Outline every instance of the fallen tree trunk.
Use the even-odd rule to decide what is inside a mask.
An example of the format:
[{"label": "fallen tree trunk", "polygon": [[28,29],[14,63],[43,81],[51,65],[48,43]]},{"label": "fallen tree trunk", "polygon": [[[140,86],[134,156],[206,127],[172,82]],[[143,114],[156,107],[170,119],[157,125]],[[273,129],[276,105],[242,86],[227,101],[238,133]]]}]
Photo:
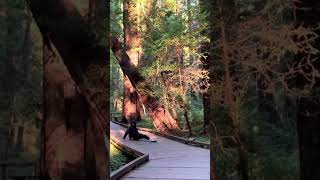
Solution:
[{"label": "fallen tree trunk", "polygon": [[111,36],[111,48],[123,71],[125,75],[131,82],[131,83],[136,90],[139,97],[140,102],[146,106],[149,115],[152,119],[155,127],[158,131],[164,131],[168,130],[175,131],[179,131],[180,129],[176,120],[171,116],[170,112],[165,109],[161,103],[158,97],[153,97],[147,93],[151,88],[147,85],[143,76],[139,74],[138,70],[130,60],[129,56],[124,51],[120,43],[117,38]]}]

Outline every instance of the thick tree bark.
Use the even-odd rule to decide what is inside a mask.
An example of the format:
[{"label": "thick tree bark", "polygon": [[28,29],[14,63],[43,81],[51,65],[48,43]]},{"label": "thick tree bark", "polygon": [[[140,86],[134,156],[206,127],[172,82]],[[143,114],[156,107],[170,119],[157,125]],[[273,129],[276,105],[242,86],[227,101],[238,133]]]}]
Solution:
[{"label": "thick tree bark", "polygon": [[240,112],[239,108],[237,104],[234,100],[233,94],[232,73],[230,59],[228,58],[229,44],[227,39],[229,34],[228,34],[226,22],[226,8],[230,9],[234,9],[235,4],[233,2],[230,6],[232,5],[232,7],[228,7],[220,1],[218,4],[220,20],[219,25],[219,30],[221,34],[221,44],[222,52],[221,59],[223,64],[224,78],[224,101],[229,109],[229,114],[231,121],[230,123],[232,128],[233,134],[236,140],[236,144],[238,152],[238,169],[239,177],[243,180],[249,180],[248,163],[248,157],[246,148],[244,144],[244,137],[242,134],[240,126]]},{"label": "thick tree bark", "polygon": [[97,5],[96,0],[89,0],[89,6],[88,4],[89,10],[89,11],[88,15],[91,20],[94,20],[94,16],[95,16],[94,12],[96,11],[96,3]]},{"label": "thick tree bark", "polygon": [[[138,2],[131,0],[123,0],[123,14],[124,36],[124,48],[133,64],[137,67],[139,66],[141,59],[141,53],[142,55],[141,46],[141,35],[139,30],[140,20],[140,12],[138,8]],[[133,87],[129,79],[125,77],[123,84],[123,104],[122,121],[130,123],[132,121],[137,121],[141,120],[140,107],[140,102],[136,91]]]},{"label": "thick tree bark", "polygon": [[[107,65],[108,53],[107,47],[101,46],[96,40],[88,24],[82,18],[80,14],[75,7],[70,1],[54,0],[44,2],[40,0],[28,0],[32,12],[42,34],[48,37],[59,53],[63,60],[73,79],[80,87],[85,89],[85,85],[84,85],[86,73],[92,66],[104,67]],[[104,117],[108,117],[106,111],[100,111]]]},{"label": "thick tree bark", "polygon": [[[55,0],[48,1],[36,0],[28,0],[31,11],[43,36],[47,38],[55,47],[62,58],[72,78],[77,85],[71,98],[65,102],[61,102],[63,98],[51,103],[66,104],[70,104],[66,106],[49,106],[50,102],[48,104],[45,117],[46,121],[45,127],[51,128],[49,130],[45,128],[44,133],[49,136],[44,138],[45,149],[42,153],[42,167],[41,178],[54,179],[104,179],[109,177],[108,161],[109,155],[108,131],[109,119],[107,115],[109,110],[107,102],[96,103],[96,99],[105,99],[93,97],[87,83],[85,77],[87,72],[94,66],[102,69],[106,67],[106,61],[109,57],[107,48],[100,45],[95,38],[94,34],[90,28],[89,24],[85,22],[71,1]],[[53,100],[54,94],[59,92],[62,96],[61,84],[64,80],[64,76],[52,77],[58,78],[55,92],[51,87],[53,95],[48,97],[48,101]],[[59,150],[65,161],[64,167],[55,167],[58,164],[55,152]],[[52,113],[64,111],[65,107],[69,107],[70,115]],[[106,84],[110,81],[105,81],[105,77],[101,77],[100,83],[94,82],[94,84]],[[69,144],[66,144],[60,140],[67,137]],[[86,148],[85,144],[90,147],[90,151]],[[63,156],[66,153],[70,153],[70,156]],[[59,171],[65,173],[56,175]],[[69,121],[64,120],[66,116],[68,117]],[[82,126],[87,126],[85,131]],[[53,80],[48,77],[48,81]],[[85,119],[90,119],[85,123]],[[54,117],[53,120],[48,118]]]},{"label": "thick tree bark", "polygon": [[170,105],[171,109],[172,115],[174,119],[178,122],[179,122],[178,119],[178,115],[176,110],[177,108],[175,97],[176,96],[171,96],[170,100],[171,98],[170,102],[169,100],[171,107]]},{"label": "thick tree bark", "polygon": [[108,54],[107,48],[100,46],[94,37],[94,34],[90,28],[89,24],[85,22],[71,1],[56,0],[52,0],[44,2],[40,0],[27,0],[34,17],[40,29],[41,33],[48,36],[50,40],[57,49],[70,73],[73,79],[79,84],[83,84],[85,74],[89,68],[89,66],[96,65],[105,67]]},{"label": "thick tree bark", "polygon": [[[210,26],[210,57],[209,61],[210,69],[210,84],[212,84],[216,81],[223,81],[223,102],[227,108],[227,113],[231,120],[220,119],[214,117],[216,113],[222,113],[217,111],[221,107],[220,102],[216,102],[214,99],[211,88],[209,89],[210,97],[210,118],[211,165],[210,178],[213,180],[225,177],[224,173],[228,173],[224,169],[217,171],[218,168],[223,168],[225,161],[229,161],[224,158],[225,154],[221,150],[221,143],[219,139],[216,139],[223,134],[228,134],[228,136],[233,136],[235,140],[231,146],[237,150],[237,161],[235,166],[226,168],[230,172],[237,172],[234,178],[245,180],[249,179],[248,164],[248,157],[242,133],[240,130],[239,108],[234,100],[232,80],[231,78],[233,69],[228,55],[229,53],[229,44],[228,40],[231,32],[229,30],[230,23],[235,20],[234,12],[237,10],[233,0],[220,0],[210,1],[202,0],[202,7],[209,7],[209,18],[208,18]],[[221,166],[216,167],[217,163]],[[218,45],[213,43],[219,43]]]},{"label": "thick tree bark", "polygon": [[[319,108],[320,110],[320,99],[318,93],[317,96],[313,97],[299,99],[298,104],[298,134],[299,138],[300,160],[300,180],[316,180],[320,178],[320,166],[317,164],[320,160],[320,123],[319,119],[320,115]],[[320,2],[317,0],[304,0],[295,2],[296,8],[297,25],[302,25],[308,28],[313,28],[317,27],[320,20]],[[298,77],[296,81],[298,88],[303,88],[305,84],[305,81],[303,77]],[[314,48],[320,49],[320,40],[318,37],[313,44]],[[319,92],[320,84],[319,79],[314,86],[315,93]],[[320,61],[316,61],[312,64],[316,69],[320,69]],[[299,58],[306,56],[302,54],[296,57]],[[319,29],[315,32],[320,35]]]},{"label": "thick tree bark", "polygon": [[203,111],[204,115],[203,124],[203,133],[206,134],[207,134],[209,130],[210,120],[211,116],[210,118],[210,94],[208,92],[204,92],[202,96],[203,96]]},{"label": "thick tree bark", "polygon": [[[185,107],[184,108],[184,115],[186,122],[189,132],[189,136],[191,137],[193,135],[192,132],[191,124],[189,118],[189,108]],[[187,106],[189,105],[186,105],[186,102],[184,106]]]},{"label": "thick tree bark", "polygon": [[[209,130],[210,120],[211,116],[210,118],[210,93],[207,91],[202,94],[203,106],[204,119],[203,120],[203,133],[206,134],[207,134]],[[201,47],[200,51],[202,52],[205,57],[201,57],[201,60],[203,64],[203,68],[207,70],[209,73],[208,77],[209,76],[210,77],[209,82],[209,84],[211,80],[210,65],[211,58],[210,55],[210,43],[208,42],[203,42],[202,44],[201,42]],[[200,0],[199,3],[201,10],[204,13],[206,13],[208,9],[208,5],[206,1],[207,0]],[[209,36],[209,31],[211,30],[206,30],[203,32],[202,33]]]},{"label": "thick tree bark", "polygon": [[141,50],[141,36],[139,28],[141,15],[140,11],[138,8],[138,2],[133,0],[124,0],[123,3],[123,15],[124,35],[124,47],[130,59],[136,67],[140,63],[142,51]]},{"label": "thick tree bark", "polygon": [[95,129],[92,129],[90,121],[91,115],[90,109],[85,97],[78,92],[75,84],[66,70],[63,66],[63,64],[58,62],[56,57],[48,41],[44,41],[44,57],[46,61],[44,66],[45,82],[45,107],[46,111],[45,120],[43,126],[43,146],[41,166],[41,178],[54,180],[73,179],[101,179],[101,175],[105,174],[105,170],[95,166],[99,159],[95,159],[95,148],[93,133]]},{"label": "thick tree bark", "polygon": [[133,86],[137,91],[141,103],[145,105],[149,115],[152,119],[155,127],[158,131],[175,130],[180,130],[180,129],[175,119],[173,119],[169,112],[165,110],[158,97],[154,97],[146,93],[151,90],[146,83],[144,77],[139,73],[137,68],[133,65],[128,56],[124,51],[120,43],[117,38],[111,36],[111,46],[112,50],[120,65],[125,75],[131,82]]},{"label": "thick tree bark", "polygon": [[[207,99],[203,99],[204,111],[204,121],[208,121],[208,129],[210,140],[210,180],[217,180],[217,157],[219,153],[219,145],[216,141],[216,137],[217,131],[214,120],[215,120],[214,115],[214,111],[215,105],[212,100],[211,88],[210,86],[207,92],[208,96],[209,100],[207,103],[205,102]],[[217,6],[216,1],[208,0],[199,0],[199,4],[201,8],[201,11],[208,14],[207,20],[209,24],[209,28],[207,31],[202,33],[208,34],[210,41],[207,47],[204,46],[204,43],[201,47],[202,52],[206,50],[208,51],[208,56],[211,56],[207,60],[208,63],[204,63],[204,68],[207,68],[209,71],[209,78],[210,76],[209,82],[211,86],[213,80],[211,77],[213,73],[213,64],[214,59],[213,58],[217,53],[214,47],[215,46],[214,42],[217,37],[215,25],[215,17]],[[206,126],[206,122],[203,123],[204,127]],[[202,61],[204,60],[206,59],[202,59]]]},{"label": "thick tree bark", "polygon": [[[168,100],[169,100],[168,88],[169,84],[167,79],[166,74],[167,73],[163,72],[161,74],[162,81],[163,91],[162,95],[163,93],[162,97],[163,95],[162,99],[163,97],[164,106],[165,110],[167,110],[168,112],[169,108],[169,104]],[[177,118],[172,117],[175,119]]]},{"label": "thick tree bark", "polygon": [[[203,106],[204,119],[203,120],[203,133],[206,134],[208,133],[210,121],[210,118],[212,118],[210,115],[210,93],[207,91],[202,94]],[[202,57],[201,60],[203,64],[203,68],[207,70],[208,70],[210,79],[209,78],[209,83],[211,83],[210,70],[210,61],[211,59],[209,51],[210,51],[210,44],[208,43],[202,43],[201,48],[201,53],[204,53],[204,56],[206,56],[206,58]]]},{"label": "thick tree bark", "polygon": [[139,110],[138,105],[139,100],[138,95],[135,89],[132,85],[129,79],[125,77],[123,83],[123,94],[122,113],[122,122],[131,124],[130,123],[133,121],[139,121],[140,119],[140,114]]}]

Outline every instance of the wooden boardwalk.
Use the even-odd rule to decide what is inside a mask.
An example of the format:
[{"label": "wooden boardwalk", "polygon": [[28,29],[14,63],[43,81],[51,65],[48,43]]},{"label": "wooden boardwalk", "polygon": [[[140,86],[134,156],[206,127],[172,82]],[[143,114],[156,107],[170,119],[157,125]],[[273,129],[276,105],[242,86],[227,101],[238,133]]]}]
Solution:
[{"label": "wooden boardwalk", "polygon": [[139,151],[145,154],[149,154],[149,161],[141,166],[130,172],[123,177],[122,180],[210,180],[210,153],[208,149],[200,148],[191,146],[171,140],[146,132],[141,133],[148,135],[152,139],[158,141],[155,143],[144,141],[130,141],[128,136],[126,140],[122,139],[126,129],[114,123],[110,122],[110,132],[111,136],[119,141],[123,144],[131,148]]}]

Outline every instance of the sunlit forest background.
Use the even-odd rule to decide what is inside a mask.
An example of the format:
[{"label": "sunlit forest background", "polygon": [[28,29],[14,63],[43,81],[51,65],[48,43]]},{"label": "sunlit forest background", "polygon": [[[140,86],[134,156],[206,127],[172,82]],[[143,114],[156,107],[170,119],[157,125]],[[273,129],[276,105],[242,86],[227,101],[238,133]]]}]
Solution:
[{"label": "sunlit forest background", "polygon": [[[139,126],[162,131],[162,125],[172,134],[196,141],[208,142],[210,125],[211,149],[211,176],[220,179],[300,179],[300,158],[298,129],[299,115],[303,108],[298,108],[301,98],[308,98],[318,95],[315,86],[319,77],[317,68],[313,65],[319,52],[315,42],[318,36],[313,26],[301,26],[301,20],[297,15],[297,6],[293,1],[229,0],[222,1],[170,0],[147,1],[139,0],[113,0],[111,4],[111,35],[121,40],[128,55],[145,79],[148,88],[136,91],[159,99],[164,109],[173,117],[168,123],[165,119],[159,126],[156,118],[149,118],[145,105],[139,105],[139,100],[135,104],[136,108],[127,108],[133,105],[127,103],[126,80],[114,56],[111,52],[111,109],[122,114],[122,123],[130,122],[129,114],[133,111],[137,114],[134,119],[140,120]],[[170,126],[177,123],[178,128]]]},{"label": "sunlit forest background", "polygon": [[[219,0],[215,1],[205,0],[111,0],[110,29],[111,38],[116,38],[125,49],[132,63],[144,79],[143,85],[134,88],[120,66],[114,53],[110,50],[110,107],[113,114],[118,113],[122,123],[138,122],[138,126],[164,132],[190,140],[211,144],[211,176],[221,180],[253,179],[258,180],[291,180],[300,179],[301,159],[306,167],[310,166],[312,157],[302,159],[306,153],[316,153],[311,149],[301,149],[305,142],[312,146],[317,140],[313,141],[312,135],[317,135],[311,125],[304,126],[302,118],[307,117],[314,121],[318,116],[309,114],[308,106],[300,106],[301,102],[311,104],[319,98],[319,65],[318,61],[319,51],[317,19],[308,21],[302,18],[292,1],[282,0]],[[43,117],[43,47],[41,34],[25,1],[21,0],[5,0],[0,3],[0,161],[23,160],[38,161],[40,152],[40,134]],[[111,146],[111,169],[115,170],[127,161],[118,150]],[[88,18],[88,2],[84,0],[76,0],[76,5],[83,17]],[[300,134],[304,127],[304,137]]]},{"label": "sunlit forest background", "polygon": [[[125,2],[121,1],[112,1],[111,7],[111,33],[123,41],[124,33],[129,34],[132,42],[129,51],[137,55],[136,64],[142,75],[146,78],[146,82],[150,87],[147,93],[158,98],[165,110],[170,112],[174,119],[184,131],[180,135],[187,137],[192,137],[203,142],[210,142],[206,130],[208,123],[204,121],[203,95],[208,87],[208,70],[203,68],[204,52],[200,51],[201,42],[208,42],[208,38],[201,33],[209,26],[204,20],[205,14],[200,11],[200,8],[196,1],[129,1]],[[112,111],[119,112],[124,116],[126,112],[122,112],[126,106],[123,99],[127,97],[124,94],[124,86],[125,78],[113,54],[111,54],[111,95]],[[142,120],[138,124],[139,126],[153,129],[156,129],[147,113],[145,106],[138,102],[138,115]],[[124,17],[123,6],[126,3],[128,7],[128,15]],[[132,30],[133,32],[125,33]]]}]

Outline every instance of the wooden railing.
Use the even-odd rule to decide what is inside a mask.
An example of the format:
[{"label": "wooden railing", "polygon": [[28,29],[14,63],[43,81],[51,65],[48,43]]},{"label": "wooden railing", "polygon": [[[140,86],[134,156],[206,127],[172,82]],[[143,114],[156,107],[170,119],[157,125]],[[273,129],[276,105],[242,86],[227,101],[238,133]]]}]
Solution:
[{"label": "wooden railing", "polygon": [[135,159],[127,164],[121,167],[115,171],[111,173],[110,178],[110,180],[117,180],[119,179],[126,174],[137,167],[141,166],[144,163],[148,161],[149,161],[149,156],[148,154],[144,154],[138,151],[124,145],[115,139],[111,137],[110,139],[111,143],[119,149],[132,156],[136,158]]},{"label": "wooden railing", "polygon": [[[25,180],[30,179],[36,180],[38,179],[37,170],[37,163],[33,161],[28,161],[30,162],[24,161],[17,161],[3,160],[5,161],[0,161],[1,173],[1,179],[6,180],[10,178],[11,179],[17,179],[21,180],[21,179]],[[29,173],[31,174],[25,175],[21,175],[17,174],[11,175],[8,173],[8,169],[11,168],[20,168],[22,167],[30,167],[32,168],[32,172]]]}]

